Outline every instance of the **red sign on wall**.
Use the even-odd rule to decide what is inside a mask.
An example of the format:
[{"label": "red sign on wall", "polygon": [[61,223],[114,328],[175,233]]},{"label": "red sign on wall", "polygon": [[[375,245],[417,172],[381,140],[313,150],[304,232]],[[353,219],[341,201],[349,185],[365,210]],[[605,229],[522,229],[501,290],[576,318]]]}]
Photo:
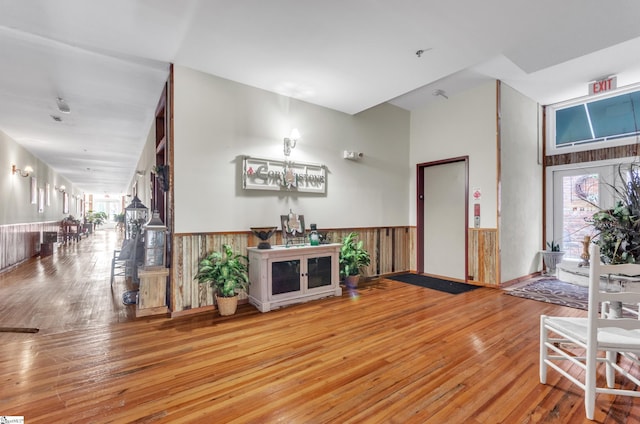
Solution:
[{"label": "red sign on wall", "polygon": [[617,88],[617,77],[613,77],[593,82],[589,84],[589,95],[599,94],[600,93],[613,90]]}]

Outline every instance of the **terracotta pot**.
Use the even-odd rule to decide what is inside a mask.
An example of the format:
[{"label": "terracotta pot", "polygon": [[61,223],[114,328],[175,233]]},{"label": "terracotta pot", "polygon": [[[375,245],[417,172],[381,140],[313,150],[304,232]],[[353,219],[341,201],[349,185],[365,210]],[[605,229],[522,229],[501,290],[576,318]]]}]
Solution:
[{"label": "terracotta pot", "polygon": [[345,280],[345,286],[349,289],[356,289],[358,285],[360,279],[360,275],[354,275],[350,276],[346,276],[344,282]]},{"label": "terracotta pot", "polygon": [[235,314],[236,310],[237,310],[238,296],[228,297],[220,297],[216,295],[216,301],[219,313],[222,316],[227,316]]}]

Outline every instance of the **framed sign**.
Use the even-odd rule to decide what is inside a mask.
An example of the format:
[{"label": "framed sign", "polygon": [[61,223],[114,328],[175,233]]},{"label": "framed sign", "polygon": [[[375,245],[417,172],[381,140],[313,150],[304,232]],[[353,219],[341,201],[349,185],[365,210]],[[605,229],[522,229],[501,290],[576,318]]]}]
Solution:
[{"label": "framed sign", "polygon": [[242,177],[243,189],[248,190],[263,190],[286,191],[317,193],[326,193],[326,169],[324,165],[268,159],[263,158],[245,157],[243,161]]}]

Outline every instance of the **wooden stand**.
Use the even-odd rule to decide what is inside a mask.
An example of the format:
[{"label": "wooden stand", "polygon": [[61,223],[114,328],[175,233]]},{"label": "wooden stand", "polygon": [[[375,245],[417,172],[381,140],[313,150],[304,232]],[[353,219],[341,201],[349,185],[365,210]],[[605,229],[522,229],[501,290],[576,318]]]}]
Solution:
[{"label": "wooden stand", "polygon": [[166,291],[167,277],[169,273],[168,269],[164,267],[141,267],[138,271],[138,276],[140,281],[137,306],[136,311],[136,317],[170,313],[166,301]]}]

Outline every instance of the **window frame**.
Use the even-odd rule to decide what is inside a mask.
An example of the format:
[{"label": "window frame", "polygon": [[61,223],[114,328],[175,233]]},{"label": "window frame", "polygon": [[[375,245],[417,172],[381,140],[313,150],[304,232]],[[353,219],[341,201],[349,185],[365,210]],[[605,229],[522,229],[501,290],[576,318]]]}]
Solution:
[{"label": "window frame", "polygon": [[622,95],[636,92],[640,92],[640,83],[596,95],[590,95],[546,106],[546,155],[554,155],[612,147],[621,146],[638,143],[640,139],[640,135],[636,134],[627,136],[610,139],[600,139],[581,141],[570,143],[560,146],[556,146],[556,115],[557,111],[576,106],[585,105],[597,101]]}]

